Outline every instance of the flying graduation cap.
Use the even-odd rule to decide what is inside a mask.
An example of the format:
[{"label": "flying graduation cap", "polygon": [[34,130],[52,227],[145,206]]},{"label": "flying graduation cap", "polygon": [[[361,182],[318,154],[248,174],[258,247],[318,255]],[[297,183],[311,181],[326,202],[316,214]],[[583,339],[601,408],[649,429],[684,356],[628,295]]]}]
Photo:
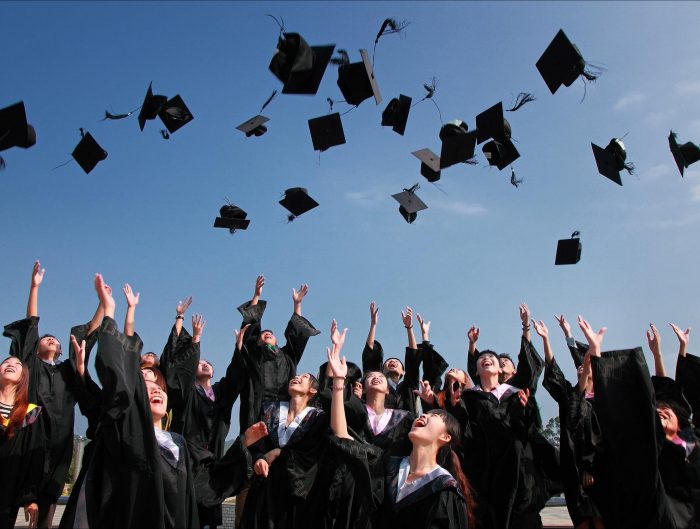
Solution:
[{"label": "flying graduation cap", "polygon": [[296,187],[294,188],[286,189],[283,199],[279,201],[279,204],[289,211],[288,219],[289,223],[297,217],[320,205],[311,197],[310,197],[306,188]]},{"label": "flying graduation cap", "polygon": [[634,168],[634,164],[625,160],[627,156],[625,146],[621,139],[614,137],[604,149],[592,143],[591,145],[598,170],[600,174],[621,186],[623,185],[620,176],[620,171],[625,170],[630,174],[633,174]]},{"label": "flying graduation cap", "polygon": [[700,160],[700,146],[689,142],[679,145],[677,142],[677,134],[671,130],[668,138],[669,146],[675,162],[682,177],[684,174],[684,170],[694,163]]},{"label": "flying graduation cap", "polygon": [[[0,152],[15,147],[26,149],[36,144],[36,133],[34,127],[27,123],[26,113],[23,101],[14,104],[0,110]],[[0,167],[4,167],[4,161],[0,156]]]},{"label": "flying graduation cap", "polygon": [[364,49],[359,49],[362,61],[354,63],[343,63],[338,68],[338,77],[337,84],[346,102],[351,105],[357,106],[365,100],[373,96],[378,106],[382,100],[378,84],[375,77],[372,64],[370,60],[368,52]]},{"label": "flying graduation cap", "polygon": [[250,223],[250,219],[246,219],[247,213],[240,208],[230,203],[228,203],[220,208],[220,216],[215,218],[214,227],[217,228],[227,228],[232,235],[238,229],[247,229]]},{"label": "flying graduation cap", "polygon": [[267,132],[267,128],[264,124],[270,120],[267,117],[262,115],[258,115],[236,127],[236,129],[244,133],[245,133],[246,137],[256,136],[257,137],[261,136]]},{"label": "flying graduation cap", "polygon": [[515,147],[511,140],[511,128],[509,122],[504,116],[502,102],[500,102],[476,116],[476,125],[477,143],[480,144],[488,139],[492,139],[482,147],[482,151],[487,159],[489,165],[496,166],[500,171],[520,157],[519,153]]},{"label": "flying graduation cap", "polygon": [[346,143],[340,114],[338,112],[315,118],[309,119],[308,124],[313,144],[314,150],[322,152],[333,146],[341,145]]},{"label": "flying graduation cap", "polygon": [[391,196],[400,204],[399,211],[403,218],[410,224],[416,220],[417,216],[417,212],[427,209],[428,207],[414,192],[419,188],[419,184],[416,184],[409,189],[405,189],[401,192]]},{"label": "flying graduation cap", "polygon": [[581,256],[582,246],[580,242],[580,231],[574,231],[570,239],[564,239],[558,241],[555,259],[555,265],[566,265],[575,264],[579,262]]},{"label": "flying graduation cap", "polygon": [[468,163],[473,158],[478,136],[477,131],[468,131],[468,126],[464,121],[458,120],[454,120],[443,125],[440,130],[439,136],[442,143],[439,164],[440,169],[444,169],[452,166],[458,163]]},{"label": "flying graduation cap", "polygon": [[85,133],[81,128],[81,134],[82,138],[72,152],[72,156],[87,175],[96,167],[99,162],[105,160],[108,154],[97,142],[89,132]]},{"label": "flying graduation cap", "polygon": [[319,46],[311,46],[297,33],[281,33],[278,39],[277,49],[269,65],[269,69],[283,84],[282,94],[301,94],[316,95],[323,76],[335,48],[335,44]]},{"label": "flying graduation cap", "polygon": [[553,95],[561,85],[568,87],[580,76],[589,81],[595,81],[600,74],[590,70],[576,45],[569,40],[564,31],[560,29],[536,63],[536,67]]},{"label": "flying graduation cap", "polygon": [[421,161],[420,172],[429,182],[433,183],[439,180],[441,176],[441,162],[440,157],[428,148],[425,148],[411,153]]},{"label": "flying graduation cap", "polygon": [[399,98],[392,98],[382,114],[381,126],[391,126],[393,131],[403,136],[404,134],[411,106],[412,98],[404,95],[400,94]]}]

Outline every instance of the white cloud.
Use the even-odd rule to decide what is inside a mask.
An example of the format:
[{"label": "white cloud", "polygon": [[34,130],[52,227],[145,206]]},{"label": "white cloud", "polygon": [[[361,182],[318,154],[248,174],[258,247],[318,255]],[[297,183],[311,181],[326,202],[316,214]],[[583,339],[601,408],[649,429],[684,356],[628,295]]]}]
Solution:
[{"label": "white cloud", "polygon": [[627,108],[636,104],[640,103],[646,99],[646,95],[639,93],[629,93],[620,98],[615,104],[614,107],[615,110],[623,110]]},{"label": "white cloud", "polygon": [[378,188],[374,188],[365,191],[347,192],[343,195],[346,199],[360,206],[369,207],[373,206],[382,202],[387,199],[387,193],[383,190]]},{"label": "white cloud", "polygon": [[678,94],[683,95],[696,95],[700,94],[700,81],[686,81],[676,85],[676,90]]},{"label": "white cloud", "polygon": [[665,177],[670,176],[673,172],[672,167],[667,164],[659,164],[648,168],[641,172],[640,176],[640,180],[647,182],[659,180]]},{"label": "white cloud", "polygon": [[457,201],[443,200],[441,201],[431,201],[430,207],[453,213],[462,216],[480,216],[486,214],[487,210],[483,205],[476,203],[470,203],[462,201]]},{"label": "white cloud", "polygon": [[648,123],[652,125],[657,125],[665,122],[667,123],[672,120],[676,113],[676,109],[671,109],[667,110],[651,112],[644,117],[644,120]]}]

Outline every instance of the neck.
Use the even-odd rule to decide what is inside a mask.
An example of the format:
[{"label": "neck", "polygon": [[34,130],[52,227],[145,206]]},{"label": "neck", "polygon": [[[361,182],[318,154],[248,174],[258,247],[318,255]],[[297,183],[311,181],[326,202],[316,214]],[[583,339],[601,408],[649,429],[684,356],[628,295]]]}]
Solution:
[{"label": "neck", "polygon": [[10,404],[14,405],[16,394],[16,385],[12,384],[6,384],[0,388],[0,402],[10,405]]},{"label": "neck", "polygon": [[203,376],[205,377],[199,377],[197,380],[197,384],[201,387],[205,389],[210,389],[211,387],[211,378],[207,376]]},{"label": "neck", "polygon": [[154,416],[153,422],[154,428],[157,430],[162,430],[162,418],[155,418]]},{"label": "neck", "polygon": [[428,473],[437,466],[437,452],[433,445],[422,445],[418,446],[414,445],[411,453],[409,457],[411,473],[416,475],[419,477]]},{"label": "neck", "polygon": [[498,377],[498,373],[489,374],[487,373],[483,373],[479,375],[481,386],[484,391],[490,391],[496,388],[499,384]]},{"label": "neck", "polygon": [[366,403],[376,414],[380,415],[384,413],[385,409],[384,405],[385,403],[386,394],[382,392],[377,391],[371,390],[367,390],[366,397]]},{"label": "neck", "polygon": [[289,410],[288,414],[292,416],[292,418],[295,417],[303,411],[308,405],[309,397],[305,395],[292,395],[290,399],[289,406]]},{"label": "neck", "polygon": [[55,355],[49,355],[38,353],[37,354],[40,359],[46,362],[54,362],[55,360]]},{"label": "neck", "polygon": [[391,380],[394,384],[398,384],[402,376],[396,373],[390,372],[385,374],[386,377]]}]

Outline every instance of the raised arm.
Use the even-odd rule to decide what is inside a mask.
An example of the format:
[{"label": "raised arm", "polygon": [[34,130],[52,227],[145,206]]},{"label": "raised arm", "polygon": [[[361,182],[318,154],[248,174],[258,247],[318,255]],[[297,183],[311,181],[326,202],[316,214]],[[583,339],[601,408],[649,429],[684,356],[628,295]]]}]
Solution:
[{"label": "raised arm", "polygon": [[337,322],[333,320],[331,328],[331,338],[333,343],[332,348],[327,348],[328,364],[333,375],[331,407],[331,427],[335,435],[340,438],[348,439],[352,439],[348,432],[344,404],[344,386],[346,381],[347,371],[347,366],[345,357],[340,358],[340,352],[343,346],[347,329],[340,333],[337,328]]},{"label": "raised arm", "polygon": [[26,317],[29,318],[38,316],[38,295],[39,287],[43,280],[45,269],[41,268],[40,262],[38,259],[34,264],[31,278],[30,289],[27,307]]},{"label": "raised arm", "polygon": [[548,365],[551,364],[554,358],[552,351],[547,328],[543,321],[539,321],[533,320],[533,325],[536,333],[542,338],[545,357],[545,361]]},{"label": "raised arm", "polygon": [[527,305],[524,303],[519,306],[519,313],[522,325],[522,338],[529,342],[531,337],[530,332],[530,311]]},{"label": "raised arm", "polygon": [[129,284],[127,283],[123,286],[123,290],[127,303],[127,308],[124,325],[124,334],[127,336],[134,336],[135,310],[139,302],[140,293],[134,294]]},{"label": "raised arm", "polygon": [[683,331],[677,326],[673,323],[670,324],[679,341],[679,349],[676,367],[676,378],[677,380],[681,358],[685,358],[687,353],[687,346],[689,342],[690,327]]},{"label": "raised arm", "polygon": [[256,279],[256,283],[253,297],[252,297],[250,302],[250,306],[254,306],[257,305],[260,298],[262,294],[262,290],[264,285],[265,280],[263,275],[259,275]]},{"label": "raised arm", "polygon": [[199,344],[204,327],[206,322],[202,314],[194,314],[192,317],[192,326],[193,330],[192,337],[192,344]]},{"label": "raised arm", "polygon": [[[301,306],[303,298],[308,294],[308,285],[303,284],[298,291],[294,288],[292,295],[294,306],[294,311],[285,331],[286,344],[280,349],[291,358],[295,365],[298,365],[305,350],[309,337],[321,334],[308,320],[301,315]],[[245,340],[249,343],[249,339]]]},{"label": "raised arm", "polygon": [[656,376],[666,377],[666,372],[661,352],[660,335],[657,328],[650,322],[650,329],[646,331],[647,340],[654,359],[655,371]]},{"label": "raised arm", "polygon": [[300,290],[293,289],[292,294],[293,301],[294,307],[294,313],[299,316],[303,315],[302,314],[301,310],[303,298],[305,297],[308,292],[308,285],[302,284],[299,289]]},{"label": "raised arm", "polygon": [[579,326],[587,339],[589,347],[589,351],[592,357],[601,357],[601,348],[604,335],[607,329],[606,327],[601,328],[597,333],[595,333],[589,323],[579,314],[578,320]]},{"label": "raised arm", "polygon": [[408,341],[408,347],[412,349],[417,349],[417,345],[415,337],[413,332],[412,315],[413,315],[411,307],[406,307],[406,311],[401,311],[401,315],[404,326],[407,331]]},{"label": "raised arm", "polygon": [[570,325],[562,313],[561,315],[555,317],[564,334],[567,345],[574,363],[577,368],[583,363],[585,354],[586,354],[588,348],[585,344],[576,341],[573,336]]},{"label": "raised arm", "polygon": [[369,349],[373,349],[374,347],[376,329],[378,321],[378,316],[379,308],[373,300],[370,304],[370,326],[366,342],[366,344]]},{"label": "raised arm", "polygon": [[176,307],[175,331],[175,335],[179,337],[184,323],[184,316],[186,311],[189,307],[192,302],[192,296],[188,296],[184,301],[179,301]]},{"label": "raised arm", "polygon": [[479,338],[480,332],[480,328],[472,325],[467,332],[468,342],[467,368],[467,372],[470,377],[475,383],[478,377],[477,372],[476,359],[478,351],[477,352],[476,344]]}]

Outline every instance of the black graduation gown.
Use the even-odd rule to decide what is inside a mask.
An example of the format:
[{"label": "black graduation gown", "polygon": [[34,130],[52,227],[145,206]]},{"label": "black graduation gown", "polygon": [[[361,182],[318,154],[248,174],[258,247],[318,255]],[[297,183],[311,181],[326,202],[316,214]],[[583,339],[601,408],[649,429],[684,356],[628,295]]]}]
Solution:
[{"label": "black graduation gown", "polygon": [[491,393],[472,389],[463,391],[461,400],[456,407],[446,402],[446,409],[456,417],[462,426],[463,434],[463,469],[476,493],[478,527],[486,529],[501,529],[510,527],[513,520],[513,510],[521,479],[523,452],[523,442],[535,420],[531,404],[523,408],[519,401],[517,390],[505,395],[499,400]]},{"label": "black graduation gown", "polygon": [[[318,527],[322,522],[328,491],[316,486],[316,479],[327,448],[328,417],[321,409],[313,408],[303,419],[281,451],[280,455],[270,466],[267,478],[257,475],[253,476],[242,516],[242,527],[249,529],[267,528],[276,529],[307,527]],[[280,401],[266,404],[263,413],[263,420],[267,426],[269,435],[250,447],[253,464],[270,450],[280,447],[278,434]]]},{"label": "black graduation gown", "polygon": [[[5,326],[3,335],[12,339],[10,354],[19,358],[29,367],[30,376],[29,385],[29,400],[41,406],[43,411],[39,418],[39,422],[44,432],[48,458],[45,467],[44,479],[39,492],[39,501],[47,503],[55,503],[61,494],[65,484],[72,456],[75,400],[74,390],[76,379],[73,362],[65,361],[52,365],[41,360],[36,353],[39,345],[39,317],[31,317],[16,321]],[[73,357],[72,347],[68,344],[69,356]]]},{"label": "black graduation gown", "polygon": [[[145,384],[140,371],[140,353],[143,345],[137,335],[128,337],[119,332],[113,319],[105,317],[98,331],[98,348],[95,366],[102,386],[100,418],[83,486],[74,488],[61,521],[61,527],[81,527],[84,513],[89,528],[116,529],[146,527],[160,529],[198,528],[191,458],[184,440],[174,433],[174,441],[181,447],[179,461],[175,464],[157,443]],[[86,513],[76,512],[82,491]]]},{"label": "black graduation gown", "polygon": [[424,341],[418,346],[419,356],[423,364],[423,380],[427,380],[430,384],[435,394],[440,390],[442,377],[449,365],[439,353],[435,350],[434,345],[427,341]]},{"label": "black graduation gown", "polygon": [[309,338],[320,333],[306,318],[293,313],[285,330],[286,344],[282,347],[269,348],[257,343],[261,332],[261,322],[267,301],[261,300],[252,307],[248,301],[237,308],[243,317],[242,325],[251,324],[245,335],[244,346],[241,356],[239,376],[240,404],[240,418],[239,431],[243,432],[250,426],[259,420],[263,403],[278,400],[288,400],[288,383],[296,374],[296,368],[302,356]]},{"label": "black graduation gown", "polygon": [[[467,506],[456,481],[450,476],[441,476],[405,497],[400,501],[396,502],[399,469],[402,457],[388,457],[385,451],[378,447],[362,442],[338,438],[333,436],[331,442],[334,450],[341,452],[350,463],[351,471],[357,483],[364,485],[363,490],[372,491],[365,493],[365,509],[377,509],[374,527],[381,528],[387,527],[460,529],[468,528]],[[381,486],[376,486],[377,481],[381,482]]]},{"label": "black graduation gown", "polygon": [[[604,488],[604,475],[597,470],[604,467],[604,455],[601,433],[591,401],[587,400],[578,388],[567,381],[555,359],[546,366],[543,385],[559,406],[560,432],[560,459],[562,479],[568,512],[575,527],[587,519],[601,518],[601,512],[596,501],[600,495],[596,495],[595,491]],[[581,483],[584,470],[594,477],[595,488],[585,489]]]},{"label": "black graduation gown", "polygon": [[44,465],[45,457],[43,431],[37,419],[42,414],[42,408],[31,405],[25,417],[21,427],[16,429],[12,438],[7,439],[5,421],[0,419],[0,468],[2,477],[0,481],[0,528],[14,527],[17,509],[28,504],[37,502],[40,488],[44,475]]},{"label": "black graduation gown", "polygon": [[[420,354],[418,350],[407,347],[405,351],[404,364],[405,373],[403,378],[395,387],[389,384],[389,394],[385,401],[385,408],[402,409],[416,414],[416,398],[412,391],[418,387],[421,358]],[[362,355],[362,368],[364,373],[371,371],[383,372],[384,357],[383,348],[379,341],[375,340],[373,349],[365,344]]]},{"label": "black graduation gown", "polygon": [[696,428],[700,428],[700,357],[688,353],[686,356],[679,356],[677,362],[676,377],[676,381],[694,412],[691,420]]}]

